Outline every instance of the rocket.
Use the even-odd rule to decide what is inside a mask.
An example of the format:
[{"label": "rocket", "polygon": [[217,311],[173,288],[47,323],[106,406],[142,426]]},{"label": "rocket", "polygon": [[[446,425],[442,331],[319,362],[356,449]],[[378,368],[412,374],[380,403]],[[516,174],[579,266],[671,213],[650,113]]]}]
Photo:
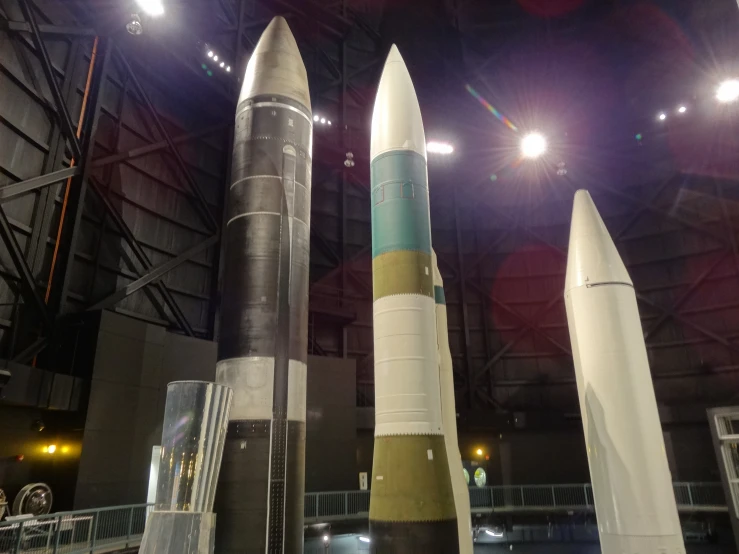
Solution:
[{"label": "rocket", "polygon": [[672,484],[633,284],[612,240],[588,192],[580,189],[575,195],[571,226],[565,285],[565,302],[600,540],[603,554],[641,553],[684,554],[685,550]]},{"label": "rocket", "polygon": [[312,129],[312,116],[306,71],[292,33],[283,17],[275,17],[264,31],[247,65],[236,112],[231,181],[227,196],[227,222],[224,229],[225,257],[216,381],[232,388],[234,392],[215,505],[217,515],[216,546],[217,553],[302,553],[305,466],[306,379]]},{"label": "rocket", "polygon": [[456,512],[442,421],[438,361],[425,138],[420,109],[410,76],[397,48],[393,45],[385,63],[374,106],[371,128],[371,201],[374,347],[375,361],[375,435],[369,518],[371,552],[387,554],[416,552],[454,554],[459,552]]},{"label": "rocket", "polygon": [[436,253],[432,250],[433,277],[439,369],[440,393],[444,434],[455,504],[459,539],[459,554],[472,554],[473,550],[471,519],[470,495],[464,474],[459,447],[457,431],[452,359],[449,345],[448,334],[447,313],[442,278],[438,267]]}]

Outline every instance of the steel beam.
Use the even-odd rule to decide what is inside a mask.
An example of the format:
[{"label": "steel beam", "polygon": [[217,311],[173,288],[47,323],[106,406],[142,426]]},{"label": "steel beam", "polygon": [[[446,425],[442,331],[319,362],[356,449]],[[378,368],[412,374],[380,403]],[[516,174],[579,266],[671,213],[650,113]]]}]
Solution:
[{"label": "steel beam", "polygon": [[214,235],[192,247],[174,258],[158,266],[151,269],[146,273],[131,283],[87,308],[87,311],[99,310],[109,308],[144,287],[157,282],[169,272],[177,267],[218,242],[219,236]]},{"label": "steel beam", "polygon": [[[149,271],[153,267],[150,260],[137,241],[133,233],[121,215],[110,202],[108,198],[94,179],[90,179],[90,184],[91,188],[97,195],[105,207],[109,215],[119,228],[131,248],[134,255],[143,267],[145,271]],[[194,332],[186,317],[166,286],[160,282],[156,282],[155,286],[159,291],[168,306],[172,312],[180,327],[190,336],[194,336]]]},{"label": "steel beam", "polygon": [[174,157],[179,169],[184,176],[187,183],[196,200],[196,207],[204,221],[211,231],[218,231],[218,225],[199,186],[191,174],[175,145],[163,124],[155,108],[123,54],[119,51],[118,58],[128,75],[137,93],[144,103],[151,115],[154,124],[162,138],[166,141],[168,146]]},{"label": "steel beam", "polygon": [[[93,168],[103,167],[111,164],[124,162],[168,148],[169,144],[165,139],[157,142],[129,150],[94,159],[92,163]],[[208,127],[200,131],[189,133],[173,138],[172,141],[175,145],[185,143],[192,140],[197,140],[225,129],[231,125],[230,123],[224,123]]]},{"label": "steel beam", "polygon": [[462,320],[464,339],[464,360],[466,372],[467,386],[467,404],[469,409],[473,409],[474,399],[474,371],[470,359],[470,343],[469,318],[466,294],[466,279],[462,249],[463,247],[459,217],[459,203],[457,189],[455,186],[453,196],[454,222],[455,230],[458,270],[460,278],[460,296],[462,312]]},{"label": "steel beam", "polygon": [[4,186],[0,187],[0,201],[5,200],[61,182],[69,178],[80,174],[80,169],[79,166],[64,168],[48,174],[32,178],[16,183],[11,183]]},{"label": "steel beam", "polygon": [[91,167],[92,154],[95,143],[95,137],[99,120],[101,99],[107,78],[107,69],[110,58],[111,45],[108,38],[99,40],[97,55],[92,68],[92,76],[84,120],[82,126],[83,145],[81,155],[77,158],[80,171],[71,181],[68,192],[65,219],[60,222],[62,227],[57,248],[57,255],[53,273],[51,277],[52,281],[48,303],[54,313],[61,316],[65,311],[74,265],[74,255],[79,234],[80,221],[82,217]]},{"label": "steel beam", "polygon": [[[39,24],[38,29],[41,34],[51,35],[74,36],[85,36],[92,37],[96,36],[96,30],[89,28],[70,26],[61,26],[45,24]],[[32,32],[31,26],[28,22],[16,21],[0,20],[0,27],[11,31],[20,32]]]},{"label": "steel beam", "polygon": [[75,134],[75,128],[72,122],[68,109],[56,78],[54,69],[42,38],[40,30],[28,0],[19,0],[19,4],[23,12],[24,17],[31,30],[31,36],[53,99],[60,124],[74,157],[79,160],[82,151],[80,143]]},{"label": "steel beam", "polygon": [[52,321],[45,304],[37,289],[32,273],[25,259],[22,251],[18,243],[12,228],[2,207],[0,205],[0,237],[5,244],[9,255],[20,277],[20,284],[21,292],[26,303],[35,307],[41,317],[43,324],[47,329],[51,326]]}]

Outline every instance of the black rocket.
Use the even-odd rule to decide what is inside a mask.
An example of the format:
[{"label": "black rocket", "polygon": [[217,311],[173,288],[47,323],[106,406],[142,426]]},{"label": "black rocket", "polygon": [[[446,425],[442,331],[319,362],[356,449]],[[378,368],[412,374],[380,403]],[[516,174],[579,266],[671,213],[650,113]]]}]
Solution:
[{"label": "black rocket", "polygon": [[226,197],[228,219],[223,234],[225,252],[220,333],[216,381],[232,388],[234,393],[216,498],[216,553],[295,554],[303,552],[303,518],[305,467],[306,374],[312,138],[312,116],[306,71],[295,41],[285,19],[276,16],[265,30],[247,65],[236,113],[231,182]]}]

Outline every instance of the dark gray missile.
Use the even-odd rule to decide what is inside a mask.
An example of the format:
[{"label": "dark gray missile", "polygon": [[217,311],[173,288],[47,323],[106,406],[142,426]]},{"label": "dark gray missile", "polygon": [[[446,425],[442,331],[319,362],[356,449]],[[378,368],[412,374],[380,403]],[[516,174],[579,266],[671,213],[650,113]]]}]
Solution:
[{"label": "dark gray missile", "polygon": [[283,17],[275,17],[264,32],[248,64],[237,108],[232,165],[232,180],[226,199],[228,214],[224,233],[225,251],[220,334],[216,381],[232,388],[234,393],[215,506],[217,516],[216,553],[301,553],[303,549],[303,529],[309,245],[312,120],[307,75],[293,35]]}]

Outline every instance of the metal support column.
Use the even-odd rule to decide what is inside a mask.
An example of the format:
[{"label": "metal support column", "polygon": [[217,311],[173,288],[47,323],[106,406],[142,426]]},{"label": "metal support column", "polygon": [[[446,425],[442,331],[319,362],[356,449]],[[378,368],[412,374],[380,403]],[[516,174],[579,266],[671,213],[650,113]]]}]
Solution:
[{"label": "metal support column", "polygon": [[473,409],[475,392],[474,381],[474,373],[470,358],[470,343],[469,318],[466,291],[466,280],[464,262],[462,249],[463,247],[459,214],[459,202],[457,190],[458,189],[454,188],[453,197],[457,257],[460,280],[459,284],[462,313],[462,320],[464,336],[464,357],[467,380],[467,404],[469,409]]},{"label": "metal support column", "polygon": [[53,286],[50,291],[48,303],[53,313],[60,315],[65,312],[74,262],[74,257],[91,169],[92,156],[100,112],[100,101],[107,78],[107,71],[111,48],[110,39],[103,38],[99,40],[97,56],[92,67],[92,78],[82,130],[82,146],[81,155],[76,158],[80,173],[72,179],[68,195],[66,215],[60,235],[56,263],[51,277]]}]

